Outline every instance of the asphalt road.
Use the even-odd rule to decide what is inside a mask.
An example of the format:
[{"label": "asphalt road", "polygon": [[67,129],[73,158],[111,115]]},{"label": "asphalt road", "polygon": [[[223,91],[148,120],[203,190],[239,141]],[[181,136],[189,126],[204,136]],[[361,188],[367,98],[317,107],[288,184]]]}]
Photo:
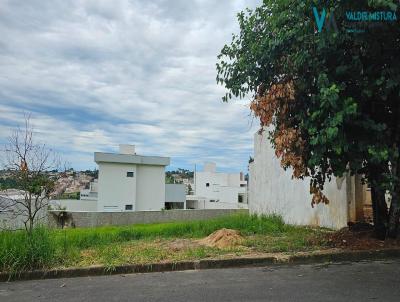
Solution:
[{"label": "asphalt road", "polygon": [[18,282],[0,283],[0,302],[17,301],[60,301],[64,302],[73,301],[98,301],[214,301],[305,301],[309,302],[318,301],[400,301],[400,260],[320,265],[274,266],[259,268],[220,269],[194,271],[122,275]]}]

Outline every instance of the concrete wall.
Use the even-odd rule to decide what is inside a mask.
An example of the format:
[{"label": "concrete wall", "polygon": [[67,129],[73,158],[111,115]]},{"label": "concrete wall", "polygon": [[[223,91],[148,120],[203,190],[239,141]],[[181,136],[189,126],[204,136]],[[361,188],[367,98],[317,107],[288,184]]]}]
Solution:
[{"label": "concrete wall", "polygon": [[311,202],[312,197],[309,192],[310,186],[309,179],[302,180],[292,179],[292,172],[289,168],[286,172],[281,168],[280,163],[267,137],[267,133],[265,131],[263,135],[255,134],[254,141],[254,162],[250,164],[249,197],[249,207],[250,213],[265,214],[270,214],[275,213],[281,215],[286,222],[290,224],[323,226],[338,229],[347,225],[348,217],[348,207],[351,185],[345,178],[335,179],[325,185],[324,193],[331,202],[327,205],[317,205],[312,209]]},{"label": "concrete wall", "polygon": [[[134,211],[136,207],[137,166],[133,164],[105,163],[99,163],[98,198],[98,211],[125,211],[125,205],[132,205]],[[134,172],[134,177],[127,177],[127,172]]]},{"label": "concrete wall", "polygon": [[186,199],[186,188],[184,184],[166,184],[165,187],[165,202],[179,202],[184,203]]},{"label": "concrete wall", "polygon": [[[240,203],[220,202],[212,202],[209,200],[198,200],[191,204],[196,208],[199,209],[248,209],[248,204],[246,203]],[[189,203],[189,201],[186,202]]]},{"label": "concrete wall", "polygon": [[[7,198],[3,196],[0,196],[0,230],[13,230],[24,229],[25,227],[24,223],[27,219],[27,211],[26,207],[22,206],[19,204],[15,204],[15,201],[25,202],[22,200],[24,199],[16,198],[12,201],[7,200]],[[43,225],[47,224],[47,208],[45,207],[37,213],[35,221],[35,225]],[[32,203],[32,208],[34,208],[33,201]]]},{"label": "concrete wall", "polygon": [[[14,230],[25,229],[25,227],[24,223],[26,220],[26,216],[22,215],[15,215],[11,213],[4,212],[0,212],[0,231],[3,230]],[[47,218],[47,212],[44,210],[40,212],[35,220],[35,225],[45,225],[48,223]]]},{"label": "concrete wall", "polygon": [[97,200],[88,200],[90,199],[79,200],[73,199],[75,200],[67,199],[64,199],[60,200],[50,200],[49,205],[55,210],[62,208],[63,209],[64,208],[68,211],[97,211]]},{"label": "concrete wall", "polygon": [[137,199],[136,211],[154,211],[161,210],[165,205],[165,166],[139,165],[137,167],[137,192],[136,201]]},{"label": "concrete wall", "polygon": [[[71,217],[70,218],[66,225],[70,225],[72,224],[76,227],[92,227],[108,225],[125,225],[140,224],[164,222],[183,221],[205,220],[226,215],[240,213],[248,213],[248,210],[227,210],[218,209],[216,210],[179,210],[157,211],[135,212],[68,212],[67,217]],[[49,227],[60,227],[57,223],[57,218],[58,211],[51,211],[48,216],[49,218]]]}]

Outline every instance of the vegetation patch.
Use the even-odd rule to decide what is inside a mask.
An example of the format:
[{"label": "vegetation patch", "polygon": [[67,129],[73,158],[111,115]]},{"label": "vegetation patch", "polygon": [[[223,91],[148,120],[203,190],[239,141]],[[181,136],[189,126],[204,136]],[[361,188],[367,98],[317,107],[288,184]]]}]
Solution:
[{"label": "vegetation patch", "polygon": [[[104,265],[111,270],[117,265],[128,264],[138,264],[202,259],[206,258],[227,257],[262,252],[286,252],[307,251],[328,247],[327,234],[331,234],[330,230],[319,228],[296,227],[284,224],[280,216],[264,216],[258,217],[245,214],[239,214],[217,218],[205,221],[178,222],[157,224],[118,226],[78,229],[47,229],[43,227],[34,229],[31,234],[24,231],[6,231],[0,232],[0,271],[17,273],[25,270],[89,266],[94,265]],[[201,244],[202,240],[214,232],[225,228],[233,230],[236,239],[241,238],[235,244],[222,246]],[[208,238],[219,239],[219,231]]]}]

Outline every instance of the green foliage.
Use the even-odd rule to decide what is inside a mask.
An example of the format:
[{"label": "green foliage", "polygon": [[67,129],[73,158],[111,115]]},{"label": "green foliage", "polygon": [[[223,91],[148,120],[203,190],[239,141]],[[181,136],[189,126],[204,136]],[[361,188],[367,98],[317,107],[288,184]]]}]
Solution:
[{"label": "green foliage", "polygon": [[0,176],[0,190],[14,189],[18,189],[17,181],[14,179],[9,177],[5,178],[1,178]]},{"label": "green foliage", "polygon": [[62,196],[58,196],[57,199],[74,199],[79,200],[80,198],[80,192],[73,192],[69,193],[64,193],[60,195]]},{"label": "green foliage", "polygon": [[176,180],[176,176],[180,176],[178,177],[183,178],[189,179],[194,177],[194,172],[186,169],[179,168],[176,170],[170,171],[166,171],[165,174],[166,183],[168,184],[181,183],[183,182],[180,180]]}]

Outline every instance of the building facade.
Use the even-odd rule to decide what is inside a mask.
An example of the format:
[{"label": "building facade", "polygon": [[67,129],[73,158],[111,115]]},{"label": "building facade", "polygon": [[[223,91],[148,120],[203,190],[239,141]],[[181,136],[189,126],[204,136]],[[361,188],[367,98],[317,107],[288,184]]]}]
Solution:
[{"label": "building facade", "polygon": [[94,152],[94,159],[98,166],[99,171],[98,178],[91,182],[89,188],[80,191],[80,200],[70,199],[50,200],[51,209],[57,211],[62,210],[78,212],[113,212],[136,211],[159,211],[165,209],[185,209],[185,184],[165,184],[165,168],[170,162],[170,157],[145,156],[136,154],[134,145],[119,145],[119,153],[114,153]]},{"label": "building facade", "polygon": [[247,208],[247,182],[244,178],[243,173],[228,173],[216,172],[216,163],[205,163],[203,171],[195,171],[194,176],[194,194],[186,196],[187,209],[234,209]]},{"label": "building facade", "polygon": [[137,155],[135,152],[135,147],[131,145],[120,145],[120,154],[95,152],[94,158],[99,167],[98,192],[97,211],[145,211],[160,210],[164,208],[165,204],[165,168],[170,162],[170,158],[166,157],[147,156]]}]

